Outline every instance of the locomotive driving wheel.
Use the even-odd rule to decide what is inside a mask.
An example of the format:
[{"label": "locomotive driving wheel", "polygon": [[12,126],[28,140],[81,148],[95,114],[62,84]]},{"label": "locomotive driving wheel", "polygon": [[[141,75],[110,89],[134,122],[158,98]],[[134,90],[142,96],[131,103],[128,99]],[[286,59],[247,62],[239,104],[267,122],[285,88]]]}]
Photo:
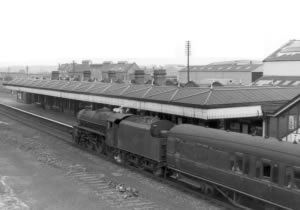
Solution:
[{"label": "locomotive driving wheel", "polygon": [[87,149],[91,151],[94,149],[94,144],[92,142],[88,141],[86,144]]},{"label": "locomotive driving wheel", "polygon": [[79,134],[78,129],[74,129],[72,133],[72,140],[77,144],[79,144],[80,140],[80,132]]},{"label": "locomotive driving wheel", "polygon": [[73,141],[77,144],[79,144],[80,140],[80,137],[76,135],[73,136]]},{"label": "locomotive driving wheel", "polygon": [[162,176],[163,175],[163,171],[162,167],[155,167],[153,171],[153,174],[156,176]]}]

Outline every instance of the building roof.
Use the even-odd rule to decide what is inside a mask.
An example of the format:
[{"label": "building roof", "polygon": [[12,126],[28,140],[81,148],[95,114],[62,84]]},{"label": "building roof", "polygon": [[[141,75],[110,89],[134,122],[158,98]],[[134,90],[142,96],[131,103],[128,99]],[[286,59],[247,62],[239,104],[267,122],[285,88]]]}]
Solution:
[{"label": "building roof", "polygon": [[171,86],[133,85],[135,84],[119,84],[95,82],[64,81],[62,80],[39,80],[17,79],[3,84],[4,85],[30,88],[50,90],[80,94],[102,96],[127,99],[141,101],[155,102],[161,104],[169,104],[186,107],[193,107],[210,109],[213,108],[240,107],[252,105],[261,105],[265,113],[271,113],[290,101],[300,94],[300,87],[296,86],[283,87],[273,86],[269,87],[257,86],[251,87],[247,86],[241,87],[216,87],[212,88],[194,87],[186,88]]},{"label": "building roof", "polygon": [[269,76],[263,76],[261,77],[253,83],[253,85],[262,86],[268,85],[271,86],[300,86],[300,76],[271,76],[267,75]]},{"label": "building roof", "polygon": [[[262,64],[256,62],[254,63],[250,62],[252,61],[246,62],[241,62],[234,61],[230,62],[214,63],[208,65],[192,66],[190,66],[190,72],[251,72],[255,71],[262,72]],[[184,68],[179,72],[186,72],[187,70],[186,66],[185,68]]]},{"label": "building roof", "polygon": [[270,55],[266,58],[265,57],[264,62],[268,62],[285,61],[300,61],[300,40],[291,40],[285,44]]},{"label": "building roof", "polygon": [[123,62],[113,63],[105,62],[101,64],[92,64],[91,67],[92,68],[96,69],[102,72],[107,72],[111,71],[120,72],[127,72],[132,68],[138,69],[139,68],[136,63],[131,63]]}]

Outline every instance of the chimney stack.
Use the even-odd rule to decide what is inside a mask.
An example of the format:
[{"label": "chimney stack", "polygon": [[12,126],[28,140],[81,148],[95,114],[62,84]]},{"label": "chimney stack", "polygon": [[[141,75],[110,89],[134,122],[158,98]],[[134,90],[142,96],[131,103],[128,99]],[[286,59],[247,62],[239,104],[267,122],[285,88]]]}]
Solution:
[{"label": "chimney stack", "polygon": [[166,79],[166,70],[164,69],[157,69],[159,70],[154,70],[153,73],[154,82],[155,84],[160,86],[165,85]]},{"label": "chimney stack", "polygon": [[59,80],[59,71],[52,71],[51,74],[51,80]]},{"label": "chimney stack", "polygon": [[135,70],[134,75],[135,80],[136,84],[144,84],[145,82],[145,74],[144,70]]},{"label": "chimney stack", "polygon": [[92,61],[90,60],[82,60],[82,65],[84,65],[88,66],[92,64]]}]

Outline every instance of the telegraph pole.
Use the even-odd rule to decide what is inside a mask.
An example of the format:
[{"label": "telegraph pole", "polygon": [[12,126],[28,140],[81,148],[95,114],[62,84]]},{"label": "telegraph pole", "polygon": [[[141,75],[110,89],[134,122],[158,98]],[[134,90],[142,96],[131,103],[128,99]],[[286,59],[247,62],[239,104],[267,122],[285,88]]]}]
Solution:
[{"label": "telegraph pole", "polygon": [[186,41],[185,50],[186,50],[187,60],[187,83],[189,83],[190,79],[190,70],[189,72],[190,68],[189,63],[189,58],[191,54],[191,43],[190,41]]},{"label": "telegraph pole", "polygon": [[26,67],[26,71],[27,77],[28,79],[28,75],[29,69],[28,64]]}]

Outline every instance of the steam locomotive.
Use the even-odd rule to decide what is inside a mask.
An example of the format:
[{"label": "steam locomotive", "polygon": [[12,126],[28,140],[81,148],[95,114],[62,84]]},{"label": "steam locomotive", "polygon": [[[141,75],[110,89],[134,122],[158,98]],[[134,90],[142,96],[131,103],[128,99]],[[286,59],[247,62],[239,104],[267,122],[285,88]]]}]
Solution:
[{"label": "steam locomotive", "polygon": [[300,146],[284,142],[280,142],[276,139],[257,137],[187,124],[175,125],[169,121],[150,116],[138,116],[130,114],[115,113],[107,109],[100,109],[95,111],[84,109],[77,114],[77,123],[73,127],[72,135],[74,142],[97,152],[110,156],[120,163],[130,164],[149,171],[158,176],[169,176],[196,186],[205,193],[210,194],[217,193],[222,195],[235,205],[241,207],[252,206],[256,209],[300,209]]}]

